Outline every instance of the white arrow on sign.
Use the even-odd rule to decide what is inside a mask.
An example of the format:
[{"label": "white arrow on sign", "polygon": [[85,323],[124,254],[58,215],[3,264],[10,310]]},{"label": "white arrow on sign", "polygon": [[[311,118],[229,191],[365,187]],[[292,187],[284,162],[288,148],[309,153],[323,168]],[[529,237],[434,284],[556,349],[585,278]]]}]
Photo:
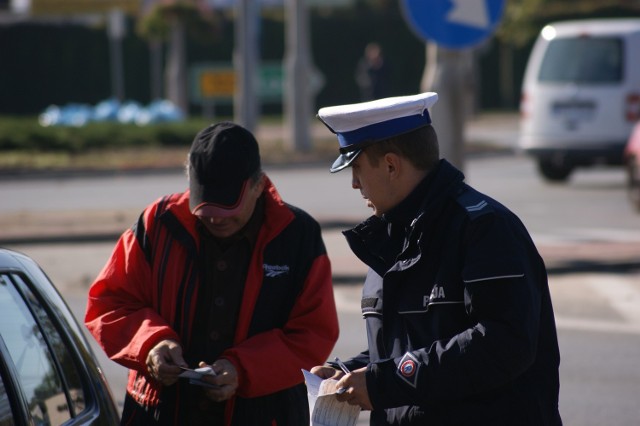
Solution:
[{"label": "white arrow on sign", "polygon": [[453,4],[453,7],[447,18],[450,22],[468,26],[477,27],[483,29],[489,28],[491,23],[487,11],[487,7],[486,0],[452,0]]}]

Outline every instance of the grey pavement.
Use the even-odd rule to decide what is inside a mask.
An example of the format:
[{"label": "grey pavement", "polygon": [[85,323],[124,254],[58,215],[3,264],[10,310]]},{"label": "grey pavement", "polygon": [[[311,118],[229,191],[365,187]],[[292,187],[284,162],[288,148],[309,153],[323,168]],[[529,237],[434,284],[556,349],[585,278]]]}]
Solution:
[{"label": "grey pavement", "polygon": [[[94,210],[58,211],[49,213],[43,217],[42,213],[18,212],[0,214],[0,246],[83,243],[92,242],[114,242],[125,229],[136,220],[141,208],[125,210]],[[548,267],[550,273],[559,274],[577,272],[607,271],[612,272],[623,272],[627,270],[640,268],[640,241],[543,241],[538,243],[538,247]],[[356,266],[360,262],[354,262],[340,232],[356,223],[350,220],[340,221],[319,219],[325,239],[336,243],[327,246],[341,247],[340,256],[336,255],[333,261],[336,266],[335,282],[344,283],[358,281],[365,272]]]}]

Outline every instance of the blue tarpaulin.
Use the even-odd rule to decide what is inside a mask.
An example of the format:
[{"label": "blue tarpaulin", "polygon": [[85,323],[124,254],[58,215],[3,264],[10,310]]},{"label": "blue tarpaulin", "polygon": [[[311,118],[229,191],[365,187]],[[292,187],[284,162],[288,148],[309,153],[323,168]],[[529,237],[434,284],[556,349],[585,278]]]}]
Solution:
[{"label": "blue tarpaulin", "polygon": [[127,101],[123,102],[113,99],[107,99],[94,106],[83,104],[71,103],[63,106],[51,105],[40,114],[39,121],[42,126],[73,126],[78,127],[83,126],[90,122],[116,122],[127,124],[147,125],[159,123],[183,121],[185,116],[173,103],[167,100],[156,100],[145,106],[135,101]]}]

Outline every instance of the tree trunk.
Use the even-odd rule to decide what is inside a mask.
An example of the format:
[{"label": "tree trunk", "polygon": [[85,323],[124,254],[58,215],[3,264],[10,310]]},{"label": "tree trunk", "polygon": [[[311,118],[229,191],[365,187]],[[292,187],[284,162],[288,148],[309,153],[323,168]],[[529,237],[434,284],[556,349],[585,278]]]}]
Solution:
[{"label": "tree trunk", "polygon": [[158,40],[153,40],[149,42],[150,62],[150,91],[152,100],[158,100],[163,98],[162,81],[162,42]]},{"label": "tree trunk", "polygon": [[188,106],[186,66],[186,34],[184,24],[179,18],[173,18],[171,25],[170,36],[168,46],[168,53],[165,80],[166,87],[165,92],[168,100],[172,101],[185,115],[188,115]]}]

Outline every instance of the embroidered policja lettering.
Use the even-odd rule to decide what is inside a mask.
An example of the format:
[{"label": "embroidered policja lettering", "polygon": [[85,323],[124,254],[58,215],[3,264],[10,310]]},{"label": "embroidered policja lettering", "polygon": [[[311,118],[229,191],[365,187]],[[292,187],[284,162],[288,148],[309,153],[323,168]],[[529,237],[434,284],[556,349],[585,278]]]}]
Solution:
[{"label": "embroidered policja lettering", "polygon": [[265,276],[268,277],[272,278],[288,274],[290,269],[288,265],[273,265],[263,264],[263,267],[265,272]]},{"label": "embroidered policja lettering", "polygon": [[430,302],[431,301],[439,299],[445,299],[445,293],[444,288],[445,287],[436,285],[437,286],[434,286],[430,295],[425,295],[423,298],[423,306],[427,306]]}]

